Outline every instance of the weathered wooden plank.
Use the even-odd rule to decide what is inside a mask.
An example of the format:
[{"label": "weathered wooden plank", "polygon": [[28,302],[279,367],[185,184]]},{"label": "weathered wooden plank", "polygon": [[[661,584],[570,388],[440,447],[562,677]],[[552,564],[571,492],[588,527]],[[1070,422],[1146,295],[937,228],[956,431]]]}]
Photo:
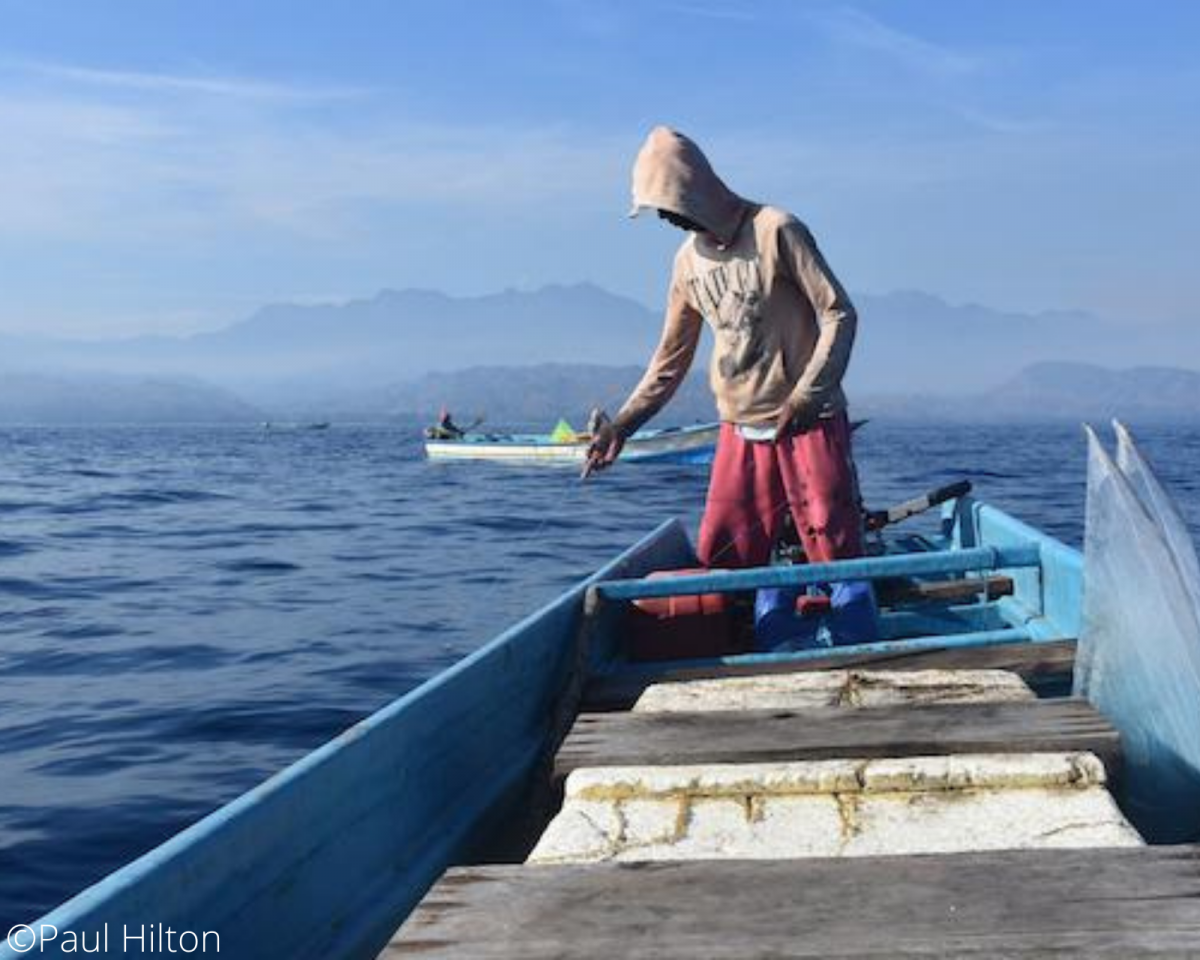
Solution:
[{"label": "weathered wooden plank", "polygon": [[1102,850],[1014,851],[977,854],[786,861],[713,861],[545,867],[462,868],[450,871],[401,929],[381,957],[476,958],[660,958],[664,960],[839,957],[1198,956],[1200,941],[1200,849],[1191,846]]},{"label": "weathered wooden plank", "polygon": [[1086,700],[1068,698],[1017,703],[903,705],[847,712],[838,708],[677,713],[605,713],[581,714],[560,749],[555,764],[555,776],[564,776],[574,769],[590,766],[744,763],[835,758],[869,758],[970,753],[1095,752],[1112,771],[1118,755],[1118,733]]},{"label": "weathered wooden plank", "polygon": [[1075,655],[1075,640],[1006,644],[984,647],[947,649],[850,657],[840,656],[790,663],[783,662],[671,667],[658,671],[642,669],[624,671],[594,679],[585,690],[583,708],[588,711],[629,709],[649,684],[662,681],[698,679],[851,668],[900,670],[951,669],[1002,669],[1017,672],[1035,691],[1061,693],[1069,690]]}]

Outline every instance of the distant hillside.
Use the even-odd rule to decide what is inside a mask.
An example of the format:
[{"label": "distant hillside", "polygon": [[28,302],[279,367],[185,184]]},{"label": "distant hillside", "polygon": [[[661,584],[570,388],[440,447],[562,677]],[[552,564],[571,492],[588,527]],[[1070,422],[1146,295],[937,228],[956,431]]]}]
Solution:
[{"label": "distant hillside", "polygon": [[[395,387],[386,394],[388,408],[393,414],[410,413],[429,419],[445,405],[461,422],[486,414],[488,424],[527,424],[552,423],[561,416],[582,428],[591,409],[598,406],[614,415],[642,374],[641,366],[614,367],[593,365],[546,364],[526,367],[480,367],[444,374],[429,374],[415,381]],[[682,424],[715,419],[715,405],[704,374],[692,373],[660,417],[663,424]]]},{"label": "distant hillside", "polygon": [[661,332],[659,315],[638,303],[585,283],[526,292],[510,290],[481,297],[455,297],[427,290],[385,290],[368,299],[321,305],[271,305],[222,330],[182,338],[146,337],[112,341],[60,341],[27,337],[0,339],[0,354],[6,367],[41,372],[48,370],[100,371],[125,374],[192,375],[245,391],[291,383],[295,395],[338,387],[357,389],[416,377],[433,370],[455,370],[477,365],[583,361],[617,365],[646,359]]},{"label": "distant hillside", "polygon": [[1116,370],[1080,363],[1047,362],[1031,366],[997,387],[958,396],[878,395],[864,397],[855,407],[859,412],[882,418],[962,422],[1029,421],[1103,421],[1114,417],[1135,422],[1152,423],[1185,422],[1200,423],[1200,372],[1171,367],[1139,367]]},{"label": "distant hillside", "polygon": [[[383,387],[307,392],[298,400],[286,389],[269,404],[250,404],[231,391],[193,379],[69,374],[45,375],[0,371],[0,423],[240,423],[282,418],[380,421],[404,414],[429,419],[444,405],[462,422],[484,415],[489,425],[549,425],[562,416],[580,426],[595,405],[615,413],[643,372],[641,365],[535,364],[515,366],[478,366],[450,372],[428,374]],[[1044,363],[1031,366],[998,386],[949,396],[935,394],[850,392],[854,415],[899,420],[970,422],[1125,419],[1135,422],[1200,422],[1200,372],[1171,367],[1143,367],[1115,370],[1079,363]],[[716,410],[704,370],[696,369],[657,421],[662,425],[712,420]]]},{"label": "distant hillside", "polygon": [[[1200,421],[1200,373],[1176,368],[1141,368],[1114,370],[1076,363],[1048,363],[1031,366],[997,388],[949,397],[938,395],[851,394],[853,414],[885,419],[984,422],[1006,421],[1103,420],[1116,416],[1137,422]],[[447,374],[432,374],[387,391],[387,406],[392,413],[412,413],[428,419],[444,404],[461,420],[486,413],[490,423],[544,423],[562,416],[581,423],[590,407],[598,405],[614,413],[641,375],[641,368],[574,365],[541,365],[526,367],[479,367]],[[714,402],[703,372],[695,371],[660,417],[663,424],[712,420],[715,416]]]},{"label": "distant hillside", "polygon": [[103,376],[65,375],[52,376],[32,374],[0,373],[0,424],[107,424],[226,423],[249,422],[263,419],[262,412],[228,392],[200,382]]},{"label": "distant hillside", "polygon": [[1077,363],[1044,363],[1033,366],[989,393],[989,398],[1023,414],[1059,418],[1126,418],[1132,420],[1200,420],[1200,372],[1168,367],[1138,367],[1120,370],[1111,370]]},{"label": "distant hillside", "polygon": [[[99,372],[164,378],[195,377],[233,390],[254,404],[282,411],[303,408],[318,416],[351,410],[374,416],[386,410],[381,391],[397,383],[417,381],[427,373],[480,367],[560,364],[626,367],[645,364],[660,334],[661,311],[585,283],[464,298],[423,290],[384,291],[365,299],[322,305],[271,305],[220,331],[189,337],[147,337],[105,342],[60,341],[34,337],[0,337],[0,368],[30,373]],[[1064,359],[1108,368],[1157,365],[1200,366],[1200,326],[1122,325],[1082,313],[1015,314],[975,305],[952,305],[924,292],[898,292],[881,295],[854,295],[861,319],[847,381],[852,395],[962,395],[1002,383],[1035,364]]]},{"label": "distant hillside", "polygon": [[1002,311],[974,304],[952,305],[928,293],[904,291],[880,295],[855,295],[860,322],[849,374],[849,385],[856,393],[911,393],[953,395],[978,392],[982,387],[998,384],[1037,364],[1068,359],[1072,362],[1111,368],[1139,365],[1176,365],[1200,367],[1200,330],[1191,326],[1117,322],[1074,310],[1024,314]]}]

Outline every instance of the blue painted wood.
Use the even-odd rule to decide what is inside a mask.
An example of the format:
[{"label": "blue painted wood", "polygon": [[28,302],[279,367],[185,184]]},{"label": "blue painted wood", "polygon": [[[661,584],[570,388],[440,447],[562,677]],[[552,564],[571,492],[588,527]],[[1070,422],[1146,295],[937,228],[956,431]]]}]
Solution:
[{"label": "blue painted wood", "polygon": [[719,571],[697,575],[639,580],[601,582],[596,588],[605,599],[628,600],[751,590],[766,587],[804,586],[830,582],[870,580],[883,578],[1015,569],[1040,564],[1040,551],[1036,545],[1019,544],[999,547],[985,546],[943,553],[928,552],[864,558],[793,566],[784,565],[733,571]]},{"label": "blue painted wood", "polygon": [[950,546],[955,549],[968,549],[983,544],[1001,547],[1032,544],[1038,548],[1039,562],[1036,566],[1013,570],[1014,594],[1000,602],[999,608],[1009,622],[1026,624],[1035,640],[1051,640],[1078,636],[1082,603],[1082,553],[996,508],[967,497],[945,506],[943,516],[948,528]]},{"label": "blue painted wood", "polygon": [[[110,948],[123,925],[165,924],[177,931],[219,931],[221,955],[239,958],[373,957],[429,886],[470,843],[476,826],[524,783],[548,744],[555,702],[564,687],[587,587],[602,578],[643,575],[687,540],[677,522],[664,525],[615,562],[419,688],[397,700],[279,774],[87,890],[34,924],[52,924],[61,934],[32,955],[60,955],[66,930],[94,934],[109,924]],[[2,960],[29,955],[6,945],[0,948]]]},{"label": "blue painted wood", "polygon": [[997,600],[986,603],[943,604],[926,604],[915,610],[899,610],[882,612],[878,618],[879,640],[897,640],[928,635],[946,635],[1007,629],[1020,621],[1007,620]]},{"label": "blue painted wood", "polygon": [[649,679],[685,668],[704,668],[741,665],[801,663],[817,659],[831,661],[829,669],[837,669],[836,658],[840,656],[849,659],[866,655],[894,655],[946,648],[966,648],[1030,642],[1032,638],[1028,630],[1017,627],[960,633],[833,647],[823,647],[810,650],[785,652],[741,654],[719,657],[620,665],[615,672],[640,679]]},{"label": "blue painted wood", "polygon": [[710,465],[713,461],[716,447],[698,447],[692,449],[657,453],[653,452],[635,452],[630,459],[637,462],[697,466]]}]

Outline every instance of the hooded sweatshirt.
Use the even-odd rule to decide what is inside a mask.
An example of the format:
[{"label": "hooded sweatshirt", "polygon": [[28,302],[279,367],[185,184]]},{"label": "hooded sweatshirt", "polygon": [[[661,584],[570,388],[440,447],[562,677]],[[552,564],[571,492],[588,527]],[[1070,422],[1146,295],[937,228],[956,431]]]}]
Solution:
[{"label": "hooded sweatshirt", "polygon": [[716,336],[709,375],[721,420],[750,426],[773,424],[786,403],[830,417],[846,405],[841,385],[855,335],[856,315],[846,293],[825,262],[809,230],[790,213],[741,198],[725,186],[695,143],[666,126],[653,129],[638,155],[633,172],[633,215],[646,208],[672,212],[703,228],[702,233],[689,233],[675,256],[662,337],[645,374],[619,413],[616,421],[627,433],[637,429],[670,399],[689,368],[699,342],[703,322],[707,321]]}]

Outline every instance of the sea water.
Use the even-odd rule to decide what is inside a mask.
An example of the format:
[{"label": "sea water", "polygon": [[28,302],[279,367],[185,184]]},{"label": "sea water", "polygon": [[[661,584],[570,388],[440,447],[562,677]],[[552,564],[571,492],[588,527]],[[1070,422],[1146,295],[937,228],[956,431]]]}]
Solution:
[{"label": "sea water", "polygon": [[[673,515],[693,528],[701,512],[707,469],[626,463],[582,485],[574,469],[424,461],[415,422],[379,427],[335,426],[327,431],[267,431],[251,428],[0,429],[0,930],[31,920],[463,656]],[[1082,537],[1085,445],[1077,426],[907,426],[876,421],[854,436],[861,481],[869,507],[882,508],[962,477],[973,480],[977,495],[1076,545]],[[1195,532],[1200,526],[1200,426],[1136,431]]]}]

